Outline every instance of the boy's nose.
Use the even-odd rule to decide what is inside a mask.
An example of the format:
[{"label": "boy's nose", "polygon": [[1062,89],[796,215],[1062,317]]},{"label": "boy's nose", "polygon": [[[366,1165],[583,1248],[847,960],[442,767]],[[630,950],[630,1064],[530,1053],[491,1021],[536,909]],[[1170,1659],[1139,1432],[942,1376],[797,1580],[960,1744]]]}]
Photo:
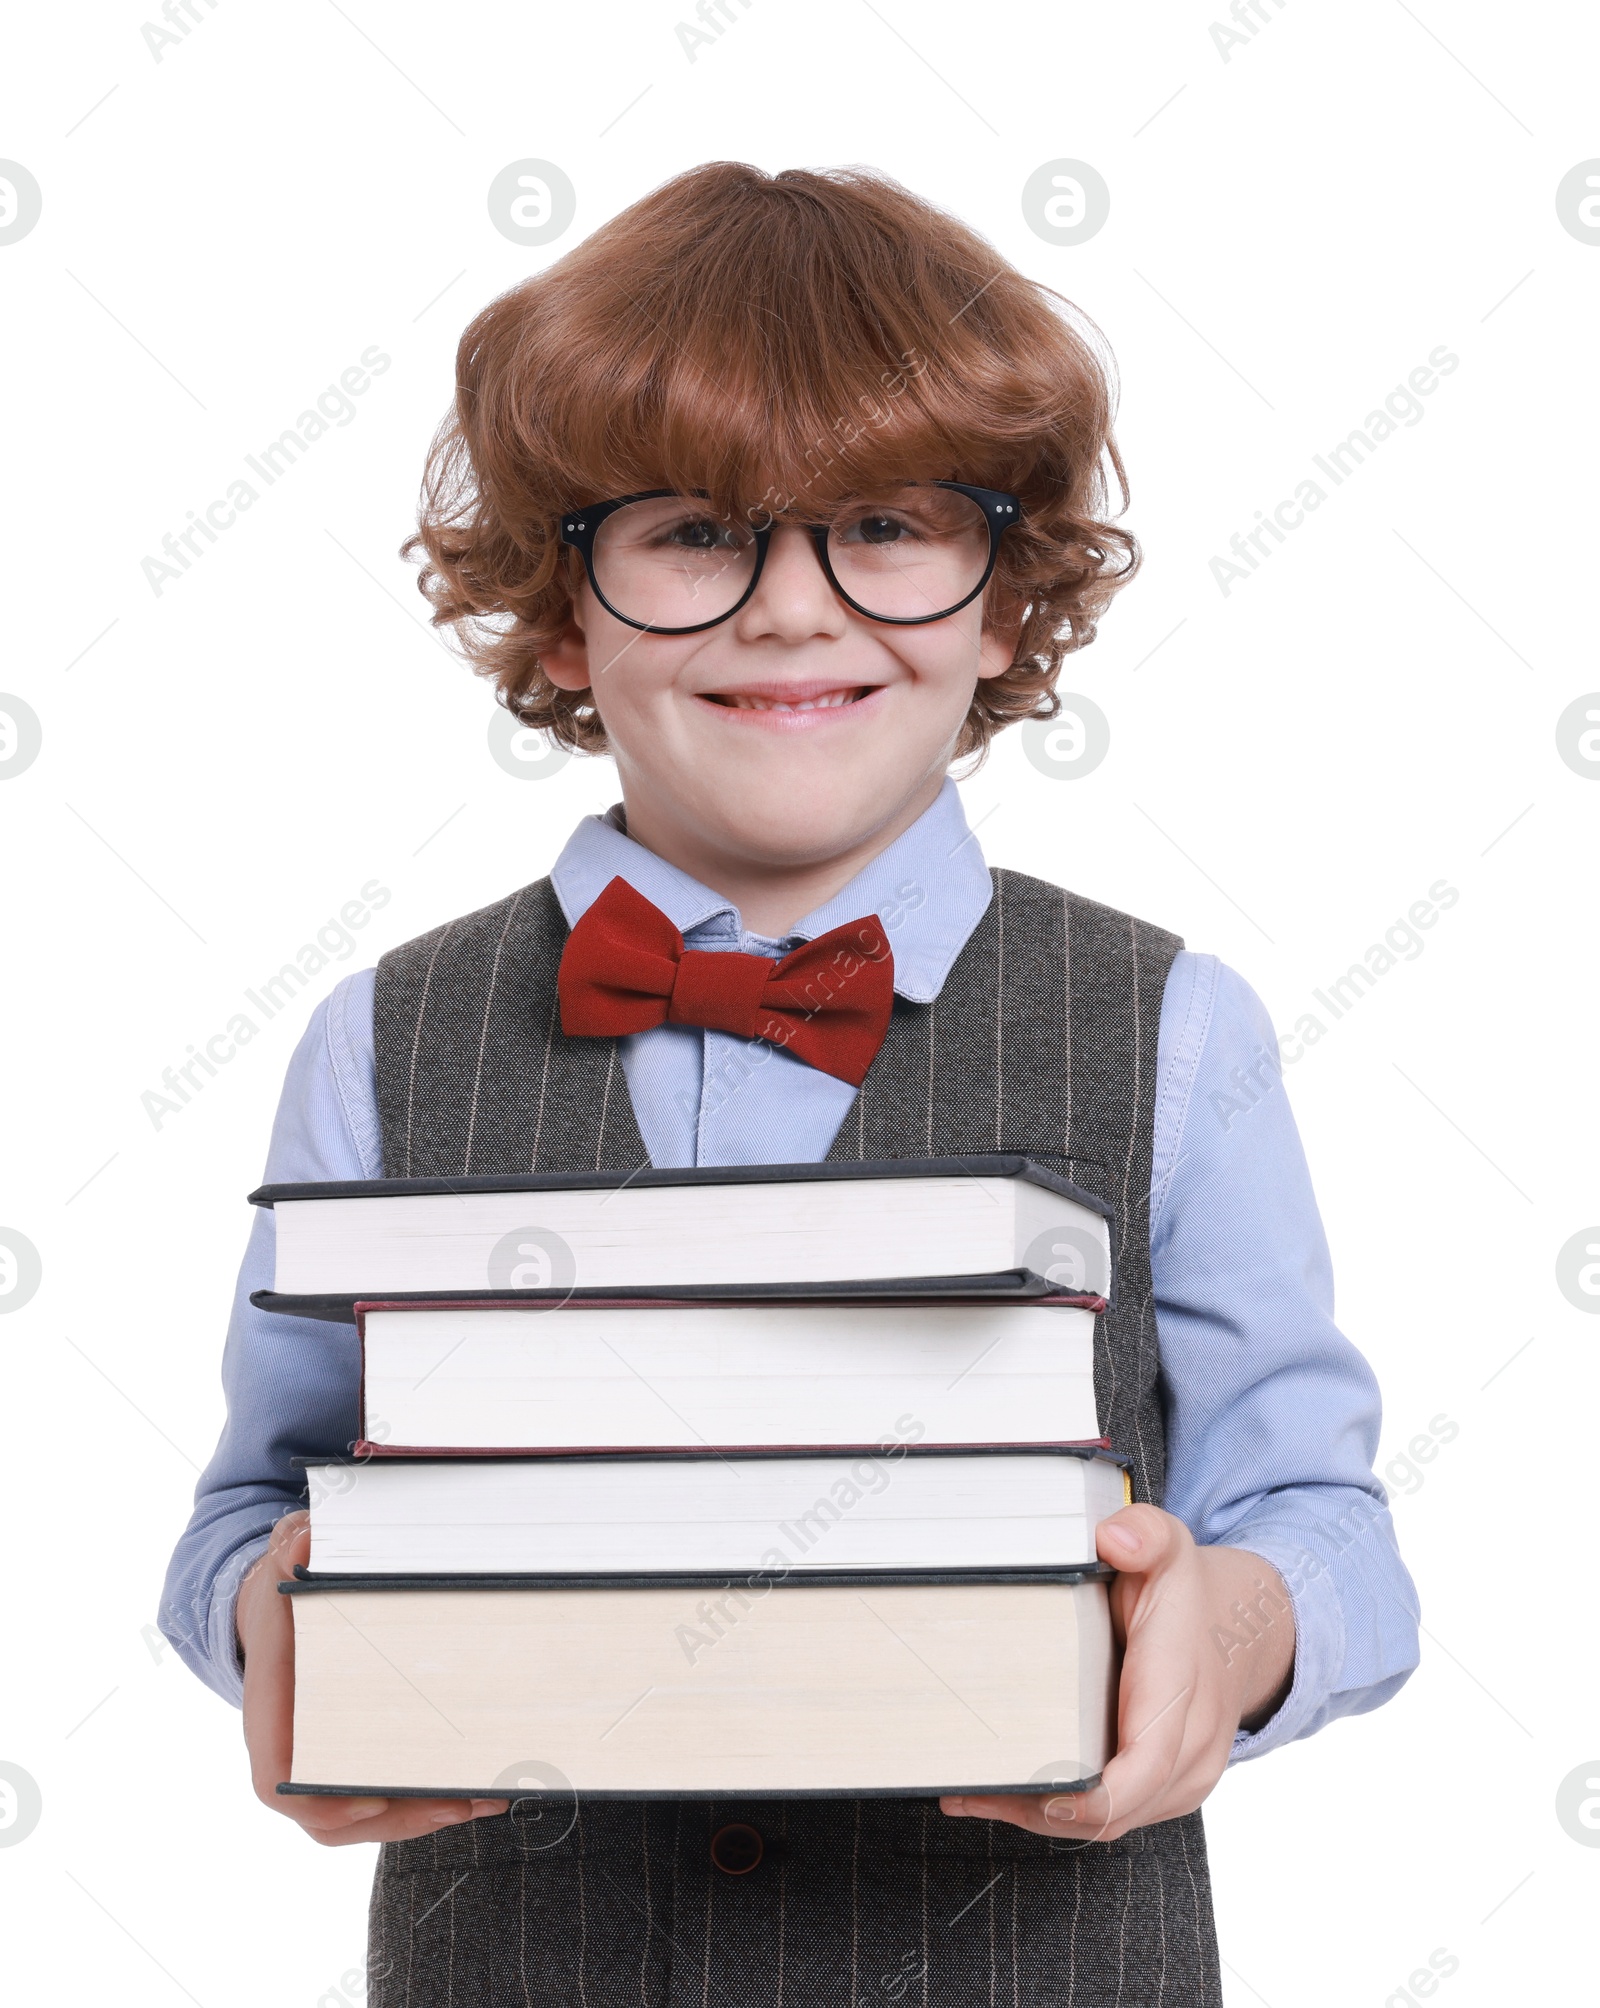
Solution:
[{"label": "boy's nose", "polygon": [[815,633],[843,634],[849,611],[837,596],[824,571],[809,533],[796,524],[779,524],[774,527],[757,589],[736,618],[743,639],[767,633],[788,639],[803,639]]}]

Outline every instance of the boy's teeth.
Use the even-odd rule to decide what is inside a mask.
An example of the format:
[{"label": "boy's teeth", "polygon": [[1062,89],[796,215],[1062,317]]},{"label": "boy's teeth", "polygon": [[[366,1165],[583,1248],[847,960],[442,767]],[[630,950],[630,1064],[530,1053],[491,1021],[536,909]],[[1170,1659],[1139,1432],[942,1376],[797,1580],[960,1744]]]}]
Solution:
[{"label": "boy's teeth", "polygon": [[789,703],[735,693],[728,694],[726,700],[736,708],[788,711],[808,711],[821,708],[834,708],[852,702],[858,693],[854,691],[840,691],[815,699]]}]

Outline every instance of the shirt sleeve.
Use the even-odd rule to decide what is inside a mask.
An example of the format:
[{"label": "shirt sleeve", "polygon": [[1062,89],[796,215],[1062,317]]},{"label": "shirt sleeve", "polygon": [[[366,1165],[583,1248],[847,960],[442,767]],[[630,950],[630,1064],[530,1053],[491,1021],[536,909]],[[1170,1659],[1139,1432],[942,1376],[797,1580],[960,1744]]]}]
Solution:
[{"label": "shirt sleeve", "polygon": [[[275,1266],[274,1213],[263,1206],[254,1213],[235,1291],[221,1368],[227,1415],[214,1455],[199,1480],[192,1517],[171,1558],[161,1603],[160,1628],[187,1664],[215,1691],[238,1706],[243,1698],[233,1613],[242,1576],[265,1547],[275,1521],[305,1502],[303,1475],[290,1461],[295,1455],[344,1454],[358,1432],[359,1350],[354,1327],[264,1311],[250,1304],[250,1292],[272,1286]],[[345,977],[315,1009],[288,1065],[267,1156],[265,1182],[377,1178],[382,1170],[372,1054],[373,969]]]},{"label": "shirt sleeve", "polygon": [[1169,974],[1160,1027],[1151,1222],[1153,1288],[1168,1409],[1166,1507],[1188,1525],[1198,1543],[1233,1545],[1261,1555],[1281,1573],[1290,1594],[1297,1637],[1292,1686],[1281,1707],[1261,1729],[1236,1736],[1230,1763],[1313,1733],[1335,1717],[1371,1710],[1398,1690],[1418,1662],[1418,1602],[1398,1549],[1384,1489],[1372,1470],[1381,1424],[1381,1398],[1370,1366],[1334,1323],[1331,1261],[1283,1078],[1276,1033],[1261,1000],[1240,976],[1212,956],[1182,953]]}]

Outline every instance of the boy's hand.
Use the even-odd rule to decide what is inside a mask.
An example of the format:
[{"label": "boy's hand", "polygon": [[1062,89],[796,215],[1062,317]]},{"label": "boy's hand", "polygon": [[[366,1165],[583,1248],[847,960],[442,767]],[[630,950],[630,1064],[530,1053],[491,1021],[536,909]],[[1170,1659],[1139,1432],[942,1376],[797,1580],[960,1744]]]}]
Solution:
[{"label": "boy's hand", "polygon": [[294,1821],[323,1845],[408,1840],[470,1818],[504,1811],[509,1801],[279,1795],[274,1788],[290,1776],[294,1679],[294,1634],[290,1602],[275,1587],[309,1556],[309,1514],[301,1510],[278,1520],[268,1548],[243,1579],[236,1607],[236,1630],[244,1658],[244,1729],[256,1794],[265,1804]]},{"label": "boy's hand", "polygon": [[940,1802],[945,1813],[1002,1820],[1048,1835],[1093,1841],[1112,1841],[1136,1827],[1178,1817],[1197,1808],[1219,1780],[1238,1727],[1257,1728],[1281,1706],[1292,1678],[1295,1636],[1292,1608],[1282,1577],[1261,1556],[1227,1546],[1197,1546],[1180,1519],[1147,1503],[1126,1507],[1100,1525],[1097,1545],[1100,1558],[1122,1571],[1110,1587],[1113,1622],[1126,1647],[1118,1698],[1118,1748],[1095,1789],[1074,1794],[947,1797]]}]

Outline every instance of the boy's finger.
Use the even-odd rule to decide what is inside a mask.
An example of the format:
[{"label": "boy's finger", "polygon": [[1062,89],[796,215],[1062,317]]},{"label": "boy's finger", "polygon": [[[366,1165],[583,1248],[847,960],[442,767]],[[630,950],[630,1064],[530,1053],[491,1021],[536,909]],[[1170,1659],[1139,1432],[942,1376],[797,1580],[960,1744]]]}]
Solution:
[{"label": "boy's finger", "polygon": [[281,1516],[273,1525],[272,1536],[273,1542],[286,1548],[303,1547],[309,1549],[310,1529],[310,1509],[299,1508]]},{"label": "boy's finger", "polygon": [[244,1679],[245,1727],[252,1782],[257,1794],[271,1803],[270,1795],[277,1784],[289,1777],[292,1760],[292,1641],[286,1650],[281,1641],[256,1639],[246,1663]]},{"label": "boy's finger", "polygon": [[292,1759],[292,1721],[295,1643],[292,1610],[276,1588],[309,1553],[309,1516],[302,1512],[281,1517],[272,1531],[267,1548],[248,1571],[239,1596],[251,1598],[252,1618],[244,1661],[243,1719],[253,1783],[257,1796],[276,1810],[287,1810],[287,1802],[275,1800],[275,1786],[290,1775]]},{"label": "boy's finger", "polygon": [[275,1795],[277,1807],[310,1831],[321,1833],[359,1824],[387,1812],[391,1803],[388,1799],[376,1796],[310,1797]]},{"label": "boy's finger", "polygon": [[939,1802],[941,1811],[950,1816],[1003,1821],[1040,1833],[1050,1833],[1060,1830],[1046,1822],[1044,1807],[1055,1802],[1040,1795],[972,1795],[943,1795]]},{"label": "boy's finger", "polygon": [[279,1798],[279,1807],[294,1808],[290,1815],[313,1838],[323,1845],[388,1842],[416,1838],[463,1822],[471,1817],[470,1802],[426,1799],[318,1798],[313,1809],[301,1810],[308,1802]]},{"label": "boy's finger", "polygon": [[[1114,1822],[1119,1832],[1146,1820],[1178,1768],[1182,1753],[1192,1684],[1163,1689],[1136,1675],[1127,1685],[1119,1713],[1119,1746],[1103,1771],[1101,1784],[1091,1798],[1105,1797],[1107,1825]],[[1098,1808],[1085,1809],[1092,1816]]]},{"label": "boy's finger", "polygon": [[1000,1820],[1049,1837],[1062,1837],[1084,1842],[1116,1837],[1121,1828],[1108,1833],[1113,1821],[1113,1808],[1102,1786],[1086,1791],[1048,1795],[965,1795],[940,1797],[940,1809],[949,1816]]},{"label": "boy's finger", "polygon": [[[465,1822],[471,1814],[453,1812],[443,1819],[438,1812],[415,1812],[410,1802],[393,1801],[389,1814],[373,1821],[370,1830],[359,1823],[343,1832],[339,1843],[386,1842],[415,1839]],[[435,1802],[422,1802],[429,1806]]]},{"label": "boy's finger", "polygon": [[1146,1503],[1127,1505],[1098,1525],[1097,1548],[1101,1560],[1126,1573],[1150,1574],[1171,1563],[1180,1551],[1184,1530],[1176,1518]]},{"label": "boy's finger", "polygon": [[1041,1801],[1042,1831],[1070,1837],[1077,1841],[1090,1842],[1115,1837],[1109,1833],[1118,1810],[1102,1779],[1100,1783],[1084,1792],[1054,1795]]}]

